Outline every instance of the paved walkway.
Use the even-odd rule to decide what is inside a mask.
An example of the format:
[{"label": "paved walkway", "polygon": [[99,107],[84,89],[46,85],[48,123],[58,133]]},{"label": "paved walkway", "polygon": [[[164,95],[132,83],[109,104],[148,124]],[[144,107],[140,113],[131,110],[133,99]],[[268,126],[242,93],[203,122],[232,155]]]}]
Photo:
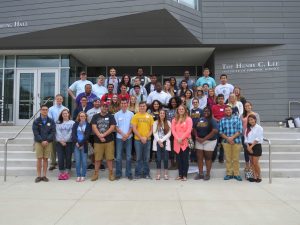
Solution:
[{"label": "paved walkway", "polygon": [[3,183],[3,177],[0,177],[0,225],[7,225],[49,225],[57,224],[74,225],[103,225],[149,225],[162,225],[166,224],[175,225],[208,225],[212,224],[224,225],[300,225],[300,179],[274,179],[271,186],[266,179],[260,184],[246,182],[228,181],[224,181],[220,179],[214,179],[208,182],[189,180],[185,182],[172,180],[166,181],[147,180],[131,181],[124,179],[110,183],[105,177],[96,182],[87,181],[83,183],[76,183],[74,179],[67,181],[59,181],[52,177],[49,183],[42,182],[37,184],[33,183],[34,177],[8,177],[8,183]]}]

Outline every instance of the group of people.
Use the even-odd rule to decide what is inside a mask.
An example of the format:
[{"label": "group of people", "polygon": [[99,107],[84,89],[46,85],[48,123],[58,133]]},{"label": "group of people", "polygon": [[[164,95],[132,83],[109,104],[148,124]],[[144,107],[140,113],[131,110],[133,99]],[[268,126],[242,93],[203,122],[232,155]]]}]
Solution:
[{"label": "group of people", "polygon": [[[136,75],[132,78],[126,73],[119,79],[115,68],[111,68],[107,80],[104,75],[99,75],[97,83],[93,84],[88,80],[85,72],[80,72],[80,79],[72,84],[68,90],[69,95],[75,100],[76,107],[72,114],[63,104],[63,97],[59,93],[55,98],[55,104],[49,108],[43,104],[40,109],[40,117],[35,120],[32,127],[34,135],[37,164],[37,177],[34,182],[47,181],[48,158],[51,157],[50,171],[56,168],[56,158],[58,158],[59,173],[57,179],[64,180],[69,179],[71,168],[73,151],[76,168],[77,183],[86,180],[87,162],[89,158],[95,170],[90,180],[95,181],[99,178],[99,171],[105,159],[109,173],[108,180],[122,179],[122,160],[124,151],[126,163],[125,176],[129,179],[152,179],[150,173],[149,162],[155,158],[157,171],[155,176],[156,180],[169,179],[168,169],[178,169],[176,180],[186,181],[188,176],[189,161],[197,161],[199,171],[193,179],[200,180],[209,180],[213,162],[218,158],[220,163],[224,163],[224,152],[226,161],[226,173],[224,180],[234,179],[241,181],[239,157],[241,149],[244,148],[245,166],[245,171],[251,171],[253,175],[247,179],[252,182],[261,182],[261,173],[259,163],[259,159],[262,153],[263,129],[260,125],[259,115],[252,110],[252,104],[241,95],[241,89],[228,83],[227,74],[220,75],[220,84],[217,85],[208,68],[203,69],[203,75],[195,81],[190,78],[190,72],[185,70],[183,80],[177,85],[176,77],[171,77],[165,80],[163,84],[157,80],[157,76],[153,74],[149,78],[143,74],[143,69],[139,68]],[[134,176],[131,167],[133,154],[136,159]],[[115,171],[112,169],[115,161]],[[206,168],[204,172],[204,162]]]}]

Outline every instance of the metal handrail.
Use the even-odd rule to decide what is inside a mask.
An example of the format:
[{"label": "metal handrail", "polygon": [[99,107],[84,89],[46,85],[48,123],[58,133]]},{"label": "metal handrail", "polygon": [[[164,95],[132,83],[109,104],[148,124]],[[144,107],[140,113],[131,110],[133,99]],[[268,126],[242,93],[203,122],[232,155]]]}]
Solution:
[{"label": "metal handrail", "polygon": [[269,148],[269,184],[273,183],[272,182],[272,159],[271,155],[272,157],[271,152],[271,141],[269,139],[265,138],[264,137],[263,141],[268,142]]},{"label": "metal handrail", "polygon": [[291,117],[291,104],[297,103],[300,104],[300,101],[289,101],[288,111],[288,115],[290,115],[287,117]]},{"label": "metal handrail", "polygon": [[[9,138],[5,139],[4,152],[4,182],[6,182],[7,172],[7,148],[8,142],[16,139],[20,134],[27,126],[36,116],[40,111],[40,108],[28,121],[14,137]],[[49,98],[42,104],[47,104],[51,98]]]}]

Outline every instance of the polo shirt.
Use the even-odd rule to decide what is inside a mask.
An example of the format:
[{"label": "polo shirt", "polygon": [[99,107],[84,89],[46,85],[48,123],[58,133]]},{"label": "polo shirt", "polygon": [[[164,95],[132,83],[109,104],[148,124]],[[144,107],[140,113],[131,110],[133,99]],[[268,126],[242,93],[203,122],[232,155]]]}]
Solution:
[{"label": "polo shirt", "polygon": [[216,85],[215,79],[209,76],[207,77],[203,76],[201,77],[196,81],[196,85],[197,87],[201,86],[202,88],[203,84],[207,83],[209,86],[209,88],[214,88]]}]

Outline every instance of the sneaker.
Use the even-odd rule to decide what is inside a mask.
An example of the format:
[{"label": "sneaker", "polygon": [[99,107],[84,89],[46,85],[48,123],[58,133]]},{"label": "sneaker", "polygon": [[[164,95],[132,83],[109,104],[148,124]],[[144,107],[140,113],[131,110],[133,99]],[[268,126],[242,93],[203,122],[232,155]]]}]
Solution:
[{"label": "sneaker", "polygon": [[137,175],[135,175],[134,179],[136,180],[141,179],[141,176]]},{"label": "sneaker", "polygon": [[64,175],[64,173],[59,173],[58,178],[58,180],[65,180]]},{"label": "sneaker", "polygon": [[81,177],[80,180],[82,182],[84,182],[85,181],[85,177]]},{"label": "sneaker", "polygon": [[210,175],[205,175],[204,178],[205,182],[206,181],[210,180]]},{"label": "sneaker", "polygon": [[80,182],[81,181],[81,177],[77,177],[76,182]]},{"label": "sneaker", "polygon": [[49,171],[52,171],[56,169],[56,167],[54,166],[50,166],[49,169]]},{"label": "sneaker", "polygon": [[42,182],[42,178],[40,177],[36,177],[35,182],[36,183],[40,182],[41,180]]},{"label": "sneaker", "polygon": [[100,166],[100,170],[103,171],[105,170],[105,167],[102,163]]},{"label": "sneaker", "polygon": [[233,179],[233,176],[227,175],[224,177],[224,180],[228,180]]},{"label": "sneaker", "polygon": [[237,176],[232,177],[238,181],[242,181],[241,175],[240,177],[239,175]]},{"label": "sneaker", "polygon": [[224,160],[223,159],[219,159],[219,163],[223,164],[224,162]]},{"label": "sneaker", "polygon": [[144,175],[144,179],[147,179],[152,180],[152,177],[150,175],[146,175],[145,177]]},{"label": "sneaker", "polygon": [[194,180],[197,180],[204,179],[204,175],[203,174],[199,174],[199,172],[194,178]]},{"label": "sneaker", "polygon": [[87,168],[87,170],[94,170],[95,168],[94,164],[90,164]]},{"label": "sneaker", "polygon": [[130,180],[134,180],[133,179],[132,175],[131,175],[127,177],[129,181]]},{"label": "sneaker", "polygon": [[44,175],[41,179],[43,180],[41,181],[47,182],[50,180],[45,176]]},{"label": "sneaker", "polygon": [[251,178],[246,179],[250,182],[256,182],[256,179],[252,178]]},{"label": "sneaker", "polygon": [[66,172],[65,171],[64,177],[65,175],[65,180],[68,180],[70,177],[70,173]]}]

